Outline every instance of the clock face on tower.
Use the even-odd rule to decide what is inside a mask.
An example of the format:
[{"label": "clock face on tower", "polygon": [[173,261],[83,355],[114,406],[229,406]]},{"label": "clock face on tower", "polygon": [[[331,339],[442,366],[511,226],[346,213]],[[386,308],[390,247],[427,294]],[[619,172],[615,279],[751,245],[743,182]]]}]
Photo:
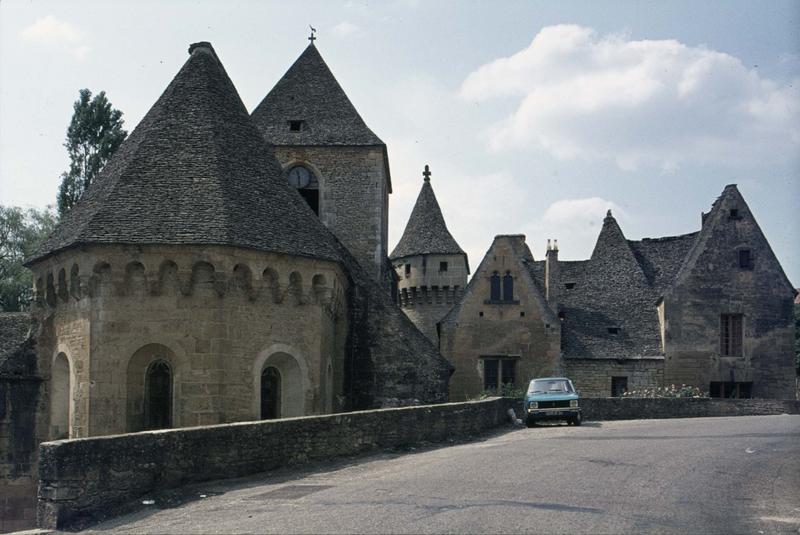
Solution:
[{"label": "clock face on tower", "polygon": [[291,185],[296,188],[299,189],[307,187],[311,181],[311,174],[309,170],[302,166],[296,166],[291,168],[288,174],[288,180]]}]

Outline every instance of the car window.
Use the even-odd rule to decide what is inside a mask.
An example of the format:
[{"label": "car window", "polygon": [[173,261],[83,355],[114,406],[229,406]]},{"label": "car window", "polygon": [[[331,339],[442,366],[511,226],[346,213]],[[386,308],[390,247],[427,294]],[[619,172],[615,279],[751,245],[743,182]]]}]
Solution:
[{"label": "car window", "polygon": [[535,380],[531,382],[528,391],[531,394],[551,394],[573,393],[574,391],[570,381],[562,379],[557,379],[553,380]]}]

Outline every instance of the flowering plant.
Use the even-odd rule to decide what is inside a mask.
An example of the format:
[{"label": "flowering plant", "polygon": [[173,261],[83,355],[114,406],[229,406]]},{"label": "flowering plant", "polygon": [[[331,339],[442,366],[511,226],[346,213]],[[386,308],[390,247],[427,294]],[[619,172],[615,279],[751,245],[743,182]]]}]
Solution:
[{"label": "flowering plant", "polygon": [[704,391],[698,387],[684,384],[678,385],[673,384],[668,386],[658,387],[647,387],[636,390],[627,391],[622,394],[622,397],[635,398],[701,398],[708,397],[708,392]]}]

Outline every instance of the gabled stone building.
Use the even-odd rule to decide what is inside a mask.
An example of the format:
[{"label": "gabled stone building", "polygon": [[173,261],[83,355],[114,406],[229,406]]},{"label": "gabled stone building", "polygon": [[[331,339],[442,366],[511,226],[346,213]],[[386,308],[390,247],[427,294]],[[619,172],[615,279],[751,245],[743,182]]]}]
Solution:
[{"label": "gabled stone building", "polygon": [[510,382],[522,386],[533,376],[567,374],[588,397],[618,395],[627,390],[674,384],[690,384],[710,392],[713,397],[795,398],[793,310],[795,292],[736,185],[727,186],[707,214],[702,215],[701,231],[680,236],[628,241],[609,210],[590,260],[559,261],[557,243],[549,244],[545,261],[534,261],[523,236],[497,236],[460,300],[440,323],[440,351],[457,368],[450,382],[451,399],[463,399]]}]

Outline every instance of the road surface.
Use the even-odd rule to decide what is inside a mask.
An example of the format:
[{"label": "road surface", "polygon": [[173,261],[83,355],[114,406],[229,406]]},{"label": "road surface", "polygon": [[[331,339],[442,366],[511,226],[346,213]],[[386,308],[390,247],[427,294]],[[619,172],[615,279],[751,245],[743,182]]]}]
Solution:
[{"label": "road surface", "polygon": [[159,503],[91,527],[93,531],[108,533],[504,533],[798,533],[800,529],[800,416],[773,416],[652,420],[587,423],[580,427],[550,426],[501,432],[479,442],[398,453],[385,453],[301,471],[297,470],[186,488],[183,503]]}]

